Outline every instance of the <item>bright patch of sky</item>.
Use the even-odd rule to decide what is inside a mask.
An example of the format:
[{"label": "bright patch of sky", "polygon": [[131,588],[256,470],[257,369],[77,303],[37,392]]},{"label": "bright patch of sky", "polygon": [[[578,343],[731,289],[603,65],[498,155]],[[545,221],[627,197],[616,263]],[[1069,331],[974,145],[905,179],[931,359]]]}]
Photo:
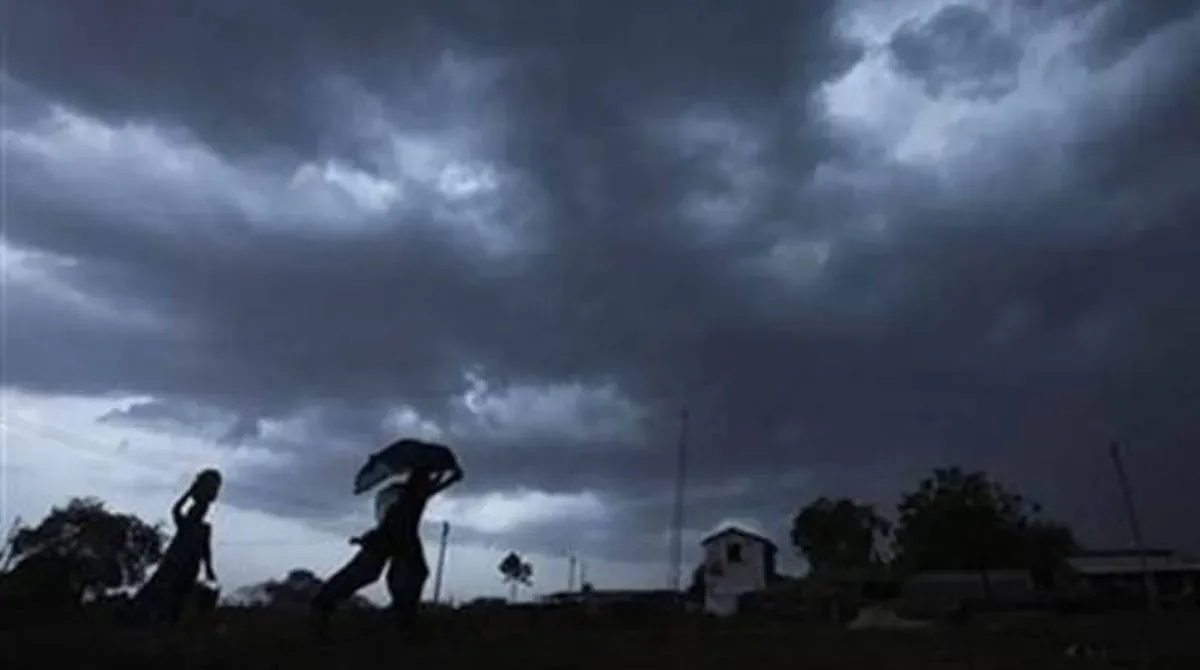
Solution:
[{"label": "bright patch of sky", "polygon": [[[1126,96],[1135,90],[1137,69],[1148,60],[1136,53],[1121,66],[1104,73],[1087,72],[1076,50],[1100,17],[1096,11],[1081,20],[1033,20],[1008,4],[984,1],[902,0],[884,3],[846,2],[840,28],[846,36],[866,46],[865,57],[844,77],[827,85],[819,98],[834,124],[882,146],[893,161],[938,172],[944,179],[957,181],[985,176],[1000,161],[1013,158],[1013,152],[1038,150],[1038,165],[1050,176],[1061,167],[1056,146],[1098,115],[1104,117],[1129,104]],[[890,44],[895,32],[906,24],[919,25],[952,5],[983,10],[1000,38],[1010,40],[1020,53],[1013,90],[997,99],[930,93],[921,82],[899,73]],[[1152,39],[1142,50],[1155,48]]]},{"label": "bright patch of sky", "polygon": [[[126,224],[154,228],[188,225],[212,231],[216,235],[249,225],[277,233],[314,232],[325,235],[353,235],[397,225],[396,221],[424,221],[491,255],[505,255],[521,248],[520,235],[489,217],[499,210],[504,182],[497,168],[476,155],[472,134],[461,130],[409,132],[393,124],[384,128],[380,143],[389,148],[389,159],[372,172],[335,156],[287,168],[277,163],[235,162],[196,141],[186,133],[138,121],[110,124],[61,105],[51,105],[45,115],[0,129],[5,147],[10,192],[31,193],[65,202],[88,202],[94,209]],[[400,211],[428,212],[428,217],[397,217]]]},{"label": "bright patch of sky", "polygon": [[[133,513],[150,522],[165,520],[171,504],[199,469],[216,466],[229,473],[241,468],[272,463],[278,456],[264,449],[219,447],[199,438],[145,431],[120,423],[95,423],[96,418],[139,402],[142,398],[53,398],[5,390],[0,393],[0,526],[6,529],[17,519],[36,524],[54,505],[61,505],[74,496],[96,495],[116,510]],[[318,576],[327,576],[352,555],[345,526],[360,530],[371,524],[369,509],[323,529],[301,519],[278,516],[218,502],[213,512],[217,572],[226,593],[269,579],[278,579],[294,568],[312,569]],[[463,600],[482,595],[501,596],[507,592],[496,567],[507,551],[522,548],[454,542],[454,527],[498,531],[545,520],[549,515],[561,513],[578,520],[602,520],[606,509],[594,493],[555,495],[537,491],[440,499],[431,504],[429,526],[423,530],[427,553],[433,562],[439,541],[437,519],[453,518],[442,597]],[[589,577],[599,587],[657,586],[661,580],[660,566],[599,560],[584,555]],[[565,588],[569,561],[562,555],[522,552],[535,566],[535,586],[527,598]],[[369,587],[367,595],[380,602],[387,601],[382,585]],[[432,579],[424,596],[432,596]]]},{"label": "bright patch of sky", "polygon": [[580,383],[566,383],[541,386],[517,385],[493,389],[487,381],[477,375],[468,375],[469,389],[461,398],[461,410],[451,432],[457,434],[499,436],[514,440],[548,438],[629,443],[636,441],[640,436],[645,412],[610,384],[590,386]]},{"label": "bright patch of sky", "polygon": [[501,534],[527,525],[562,520],[581,522],[603,521],[607,514],[604,504],[596,493],[588,492],[564,494],[554,494],[533,490],[522,490],[514,492],[491,492],[478,497],[435,500],[431,505],[431,513],[437,516],[453,519],[455,523],[489,534]]}]

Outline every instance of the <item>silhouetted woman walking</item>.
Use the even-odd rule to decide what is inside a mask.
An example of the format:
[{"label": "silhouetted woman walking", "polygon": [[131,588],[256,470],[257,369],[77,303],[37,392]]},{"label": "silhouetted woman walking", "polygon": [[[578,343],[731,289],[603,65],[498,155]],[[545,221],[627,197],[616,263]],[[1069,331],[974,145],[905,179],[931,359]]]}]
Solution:
[{"label": "silhouetted woman walking", "polygon": [[[201,565],[209,582],[217,580],[212,566],[211,525],[204,519],[220,490],[221,476],[216,469],[207,469],[198,474],[190,488],[177,500],[172,509],[172,516],[176,531],[155,573],[139,591],[135,599],[135,611],[139,620],[148,623],[177,623],[181,618],[189,598],[195,591]],[[184,509],[190,500],[191,505]]]},{"label": "silhouetted woman walking", "polygon": [[419,606],[420,598],[429,573],[419,533],[421,518],[430,499],[463,478],[463,471],[456,464],[448,470],[414,468],[404,482],[391,484],[379,492],[376,501],[377,526],[361,536],[350,540],[361,548],[348,563],[328,579],[313,601],[315,631],[320,638],[326,636],[330,617],[336,608],[360,589],[374,582],[386,573],[386,584],[392,601],[391,608],[395,621],[403,632],[411,632]]}]

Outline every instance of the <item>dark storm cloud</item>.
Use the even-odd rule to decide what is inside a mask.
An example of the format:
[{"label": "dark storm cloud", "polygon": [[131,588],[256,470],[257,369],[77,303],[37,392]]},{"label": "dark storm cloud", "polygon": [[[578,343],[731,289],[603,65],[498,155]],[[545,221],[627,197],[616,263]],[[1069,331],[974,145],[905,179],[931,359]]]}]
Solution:
[{"label": "dark storm cloud", "polygon": [[1200,0],[1180,0],[1169,2],[1139,2],[1128,0],[1109,0],[1105,5],[1106,10],[1094,35],[1084,46],[1087,61],[1095,68],[1106,68],[1119,61],[1144,42],[1148,36],[1163,28],[1178,24],[1196,15],[1200,10]]},{"label": "dark storm cloud", "polygon": [[[236,207],[215,204],[152,215],[109,197],[69,198],[41,186],[57,178],[52,167],[10,163],[8,242],[68,259],[47,271],[108,303],[90,319],[62,299],[15,289],[5,317],[9,332],[8,385],[52,393],[124,392],[156,399],[109,416],[109,420],[199,425],[213,440],[269,445],[285,464],[232,474],[229,496],[234,503],[329,520],[347,509],[344,485],[364,450],[395,435],[394,410],[404,404],[445,428],[459,425],[469,493],[530,487],[564,494],[592,488],[613,501],[609,525],[587,528],[589,546],[625,556],[653,554],[668,512],[677,412],[692,411],[692,523],[698,530],[731,515],[757,517],[772,529],[806,497],[845,492],[885,501],[931,465],[953,460],[993,468],[1109,540],[1114,507],[1093,451],[1128,420],[1149,413],[1197,371],[1197,326],[1186,310],[1194,287],[1196,161],[1180,150],[1195,117],[1196,87],[1167,74],[1135,109],[1084,129],[1067,148],[1061,188],[1045,187],[1010,164],[980,190],[956,191],[836,135],[811,94],[855,64],[860,51],[834,37],[832,2],[638,3],[421,3],[329,4],[212,3],[190,14],[132,1],[95,15],[73,3],[22,3],[14,13],[10,74],[37,95],[113,121],[140,119],[187,131],[247,172],[265,154],[272,169],[304,157],[338,156],[369,167],[374,150],[344,116],[360,91],[397,106],[396,123],[407,131],[441,133],[468,118],[485,126],[486,159],[501,162],[502,222],[521,217],[522,252],[489,260],[452,235],[434,197],[379,215],[354,233],[254,227]],[[639,409],[626,432],[486,431],[465,410],[471,372],[494,387],[612,384]],[[700,190],[729,196],[748,170],[718,171],[726,149],[672,151],[663,129],[692,113],[753,135],[752,162],[766,175],[720,235],[707,235],[682,220],[681,204]],[[947,65],[928,40],[967,27],[980,39],[946,87],[1009,79],[1016,52],[993,33],[988,18],[947,8],[923,28],[904,27],[892,41],[913,76],[931,77]],[[833,236],[833,251],[812,284],[792,287],[752,269],[779,241]],[[819,165],[883,175],[884,191],[817,188]],[[1181,472],[1180,433],[1144,444],[1139,463]],[[1165,472],[1148,509],[1181,510],[1187,489]],[[890,222],[883,238],[855,237],[846,221],[877,212]],[[550,524],[519,531],[524,541],[557,547],[570,531]],[[300,413],[304,437],[270,435],[265,426]],[[446,81],[446,53],[458,55],[462,76],[480,86]],[[624,411],[597,400],[577,413],[612,418]],[[51,44],[79,44],[79,53],[43,51]],[[521,411],[554,415],[556,404]]]},{"label": "dark storm cloud", "polygon": [[922,81],[927,91],[936,98],[947,93],[968,98],[999,98],[1016,89],[1022,49],[1012,38],[1000,33],[987,13],[969,5],[950,5],[940,10],[932,17],[923,21],[916,19],[906,22],[893,35],[889,46],[901,72]]},{"label": "dark storm cloud", "polygon": [[[336,131],[342,110],[332,106],[323,87],[340,76],[419,87],[437,84],[420,80],[423,71],[457,43],[428,7],[450,3],[400,3],[365,1],[344,3],[337,7],[318,1],[247,4],[226,0],[186,7],[141,0],[121,0],[103,5],[84,5],[66,0],[15,3],[8,16],[9,24],[22,27],[10,35],[10,72],[17,80],[36,82],[50,95],[111,120],[142,118],[169,125],[180,124],[222,150],[256,152],[268,148],[308,156],[347,151]],[[406,110],[410,123],[426,122],[447,110],[421,108],[412,101]]]}]

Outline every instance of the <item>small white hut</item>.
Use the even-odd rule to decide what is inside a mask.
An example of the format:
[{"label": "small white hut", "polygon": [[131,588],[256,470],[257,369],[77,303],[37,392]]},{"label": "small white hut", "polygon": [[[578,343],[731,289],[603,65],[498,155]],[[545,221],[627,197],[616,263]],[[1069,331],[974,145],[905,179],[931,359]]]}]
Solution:
[{"label": "small white hut", "polygon": [[771,540],[757,533],[737,527],[728,526],[709,535],[701,541],[704,552],[704,611],[720,616],[728,616],[737,612],[740,598],[745,594],[765,590],[775,575],[777,547]]}]

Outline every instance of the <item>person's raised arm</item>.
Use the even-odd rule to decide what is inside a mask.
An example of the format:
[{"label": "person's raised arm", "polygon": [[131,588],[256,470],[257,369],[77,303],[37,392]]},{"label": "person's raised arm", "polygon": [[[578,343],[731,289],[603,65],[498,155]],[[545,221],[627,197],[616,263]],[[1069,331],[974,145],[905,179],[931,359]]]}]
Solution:
[{"label": "person's raised arm", "polygon": [[459,465],[455,464],[451,469],[442,473],[443,477],[440,481],[434,484],[432,493],[437,494],[464,479],[464,473],[462,469]]}]

